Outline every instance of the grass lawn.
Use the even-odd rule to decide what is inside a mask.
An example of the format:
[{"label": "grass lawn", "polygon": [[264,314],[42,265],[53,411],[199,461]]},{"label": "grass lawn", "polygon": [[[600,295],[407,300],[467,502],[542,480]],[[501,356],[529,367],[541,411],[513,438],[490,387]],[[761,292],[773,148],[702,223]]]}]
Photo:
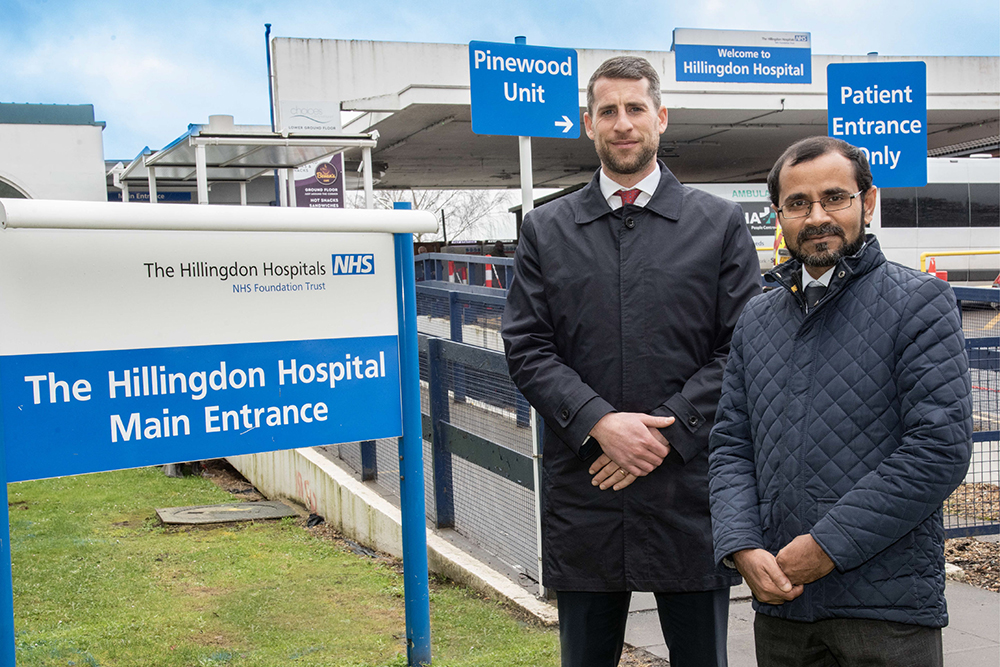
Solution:
[{"label": "grass lawn", "polygon": [[[402,576],[393,562],[356,555],[339,543],[315,536],[298,519],[189,528],[161,526],[154,508],[232,502],[234,497],[203,478],[170,479],[154,468],[9,484],[17,661],[19,666],[192,666],[275,667],[284,665],[405,666],[406,662]],[[432,653],[435,666],[542,666],[558,664],[558,633],[522,624],[497,603],[449,583],[431,582]]]}]

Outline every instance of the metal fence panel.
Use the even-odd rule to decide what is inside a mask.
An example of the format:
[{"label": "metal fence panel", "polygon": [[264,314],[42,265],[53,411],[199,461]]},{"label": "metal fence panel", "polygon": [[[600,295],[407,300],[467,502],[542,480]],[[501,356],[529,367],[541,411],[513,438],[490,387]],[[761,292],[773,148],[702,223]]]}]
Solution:
[{"label": "metal fence panel", "polygon": [[970,364],[974,436],[972,460],[965,480],[944,504],[946,537],[1000,533],[1000,302],[1000,290],[976,289],[957,287],[955,291],[960,303],[963,327]]}]

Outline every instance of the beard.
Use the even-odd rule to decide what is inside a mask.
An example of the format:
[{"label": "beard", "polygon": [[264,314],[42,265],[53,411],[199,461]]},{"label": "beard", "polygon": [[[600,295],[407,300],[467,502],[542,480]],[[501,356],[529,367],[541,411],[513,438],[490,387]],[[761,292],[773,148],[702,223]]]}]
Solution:
[{"label": "beard", "polygon": [[[842,227],[832,223],[827,223],[817,227],[804,228],[797,234],[795,245],[786,243],[790,255],[804,265],[818,267],[827,267],[834,266],[841,258],[851,256],[860,251],[865,242],[864,226],[862,226],[856,238],[849,242]],[[840,238],[842,242],[838,248],[832,250],[826,242],[818,244],[813,252],[808,254],[800,250],[805,242],[812,238],[827,235],[834,235]]]},{"label": "beard", "polygon": [[629,156],[622,156],[614,153],[610,146],[602,142],[594,145],[602,164],[607,167],[610,171],[618,174],[629,175],[637,173],[648,167],[650,162],[654,161],[659,147],[658,138],[656,142],[643,143],[639,152]]}]

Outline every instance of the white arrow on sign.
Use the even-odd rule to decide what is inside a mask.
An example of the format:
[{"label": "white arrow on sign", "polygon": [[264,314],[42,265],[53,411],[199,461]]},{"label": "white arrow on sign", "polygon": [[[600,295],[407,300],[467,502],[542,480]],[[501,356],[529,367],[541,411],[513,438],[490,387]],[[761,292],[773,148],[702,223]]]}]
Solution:
[{"label": "white arrow on sign", "polygon": [[564,115],[562,116],[563,120],[561,121],[555,121],[554,125],[558,127],[563,127],[563,133],[566,133],[573,127],[574,123],[566,116]]}]

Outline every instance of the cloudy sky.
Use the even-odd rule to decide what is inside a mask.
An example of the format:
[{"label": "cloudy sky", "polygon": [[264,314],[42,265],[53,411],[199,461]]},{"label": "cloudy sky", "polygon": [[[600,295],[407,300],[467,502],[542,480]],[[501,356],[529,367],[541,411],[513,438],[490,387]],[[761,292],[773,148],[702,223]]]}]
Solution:
[{"label": "cloudy sky", "polygon": [[438,0],[432,3],[371,0],[283,3],[254,0],[182,0],[142,2],[114,0],[3,0],[0,9],[0,102],[94,104],[97,119],[105,122],[105,157],[130,160],[145,146],[161,148],[187,130],[187,123],[205,123],[210,114],[230,114],[241,124],[269,124],[264,24],[272,23],[272,36],[288,37],[462,43],[476,40],[510,42],[515,35],[525,35],[531,44],[564,47],[669,50],[673,27],[812,32],[813,53],[936,56],[1000,55],[1000,4],[995,0],[911,0],[907,3],[872,0],[703,0],[692,2],[524,0]]}]

